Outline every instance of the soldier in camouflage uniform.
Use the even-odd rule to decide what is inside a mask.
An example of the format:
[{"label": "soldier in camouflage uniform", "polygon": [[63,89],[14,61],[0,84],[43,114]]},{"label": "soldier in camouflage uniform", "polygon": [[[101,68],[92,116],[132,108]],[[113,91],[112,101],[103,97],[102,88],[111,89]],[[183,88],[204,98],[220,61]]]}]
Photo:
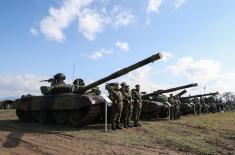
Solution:
[{"label": "soldier in camouflage uniform", "polygon": [[53,87],[58,87],[66,85],[64,81],[66,78],[64,74],[63,73],[59,73],[55,75],[54,76],[54,80],[52,84],[55,86]]},{"label": "soldier in camouflage uniform", "polygon": [[199,100],[196,96],[196,98],[194,98],[194,102],[196,111],[196,114],[199,115],[201,114],[201,105]]},{"label": "soldier in camouflage uniform", "polygon": [[117,83],[115,83],[113,88],[110,91],[109,98],[111,99],[112,103],[112,129],[114,130],[118,129],[122,129],[120,122],[122,112],[123,104],[123,98],[122,94],[119,89],[119,84]]},{"label": "soldier in camouflage uniform", "polygon": [[173,120],[175,119],[175,110],[176,112],[175,108],[176,109],[175,105],[175,101],[173,95],[174,94],[170,94],[170,98],[169,96],[168,101],[171,105],[170,110],[170,119]]},{"label": "soldier in camouflage uniform", "polygon": [[180,117],[180,105],[181,103],[178,96],[174,96],[175,104],[175,119],[179,119]]},{"label": "soldier in camouflage uniform", "polygon": [[141,125],[141,123],[140,125],[139,120],[141,112],[142,104],[142,100],[140,92],[140,85],[136,85],[135,87],[137,88],[132,90],[133,107],[133,111],[134,127],[142,126]]},{"label": "soldier in camouflage uniform", "polygon": [[101,92],[98,86],[93,88],[87,93],[92,93],[98,95],[102,94],[101,93]]},{"label": "soldier in camouflage uniform", "polygon": [[83,80],[84,79],[77,78],[79,79],[75,79],[73,83],[76,87],[77,86],[81,87],[85,86],[85,84]]},{"label": "soldier in camouflage uniform", "polygon": [[206,105],[205,100],[202,96],[200,99],[201,109],[202,113],[205,113],[203,114],[208,113],[208,105]]},{"label": "soldier in camouflage uniform", "polygon": [[124,104],[123,108],[124,112],[123,110],[124,120],[124,127],[126,128],[131,127],[129,128],[133,127],[130,125],[130,121],[132,113],[132,95],[130,91],[130,89],[128,85],[126,85],[124,89],[126,89],[121,93],[123,94],[123,98]]}]

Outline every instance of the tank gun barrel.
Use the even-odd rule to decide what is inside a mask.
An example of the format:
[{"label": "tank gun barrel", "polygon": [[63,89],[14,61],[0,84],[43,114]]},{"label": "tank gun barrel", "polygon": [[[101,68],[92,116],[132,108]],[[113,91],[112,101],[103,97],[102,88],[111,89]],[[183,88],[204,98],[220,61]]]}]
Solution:
[{"label": "tank gun barrel", "polygon": [[173,96],[176,96],[180,97],[188,92],[186,91],[188,90],[184,90],[179,93]]},{"label": "tank gun barrel", "polygon": [[129,73],[129,72],[139,68],[146,65],[150,63],[158,60],[162,58],[164,56],[160,53],[158,53],[156,54],[151,56],[130,66],[122,69],[116,72],[112,73],[112,74],[105,77],[86,86],[82,87],[80,91],[83,92],[84,92],[92,88],[109,81],[113,79],[117,78],[126,74]]},{"label": "tank gun barrel", "polygon": [[155,91],[152,93],[150,93],[143,96],[153,96],[162,94],[167,93],[173,92],[179,90],[189,88],[198,86],[198,84],[197,83],[194,83],[186,85],[173,88],[163,90],[159,90]]},{"label": "tank gun barrel", "polygon": [[201,94],[187,97],[181,97],[181,99],[188,99],[200,97],[213,96],[215,96],[219,94],[219,92],[215,92],[215,93]]}]

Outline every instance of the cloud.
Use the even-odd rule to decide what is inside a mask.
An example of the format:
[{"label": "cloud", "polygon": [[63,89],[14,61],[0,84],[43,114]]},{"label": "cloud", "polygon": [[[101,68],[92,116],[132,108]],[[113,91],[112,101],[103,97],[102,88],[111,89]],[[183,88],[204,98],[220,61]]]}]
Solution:
[{"label": "cloud", "polygon": [[38,31],[34,28],[31,27],[30,29],[30,33],[34,36],[37,36],[38,35]]},{"label": "cloud", "polygon": [[160,52],[164,55],[163,56],[162,60],[166,61],[172,58],[173,56],[171,53],[167,52]]},{"label": "cloud", "polygon": [[174,0],[174,2],[173,2],[176,9],[178,9],[182,4],[186,2],[186,0]]},{"label": "cloud", "polygon": [[[135,22],[137,19],[131,12],[130,10],[128,11],[121,11],[116,15],[113,17],[112,21],[113,21],[112,23],[114,27],[128,26],[129,25]],[[117,11],[118,10],[114,11],[117,12]]]},{"label": "cloud", "polygon": [[129,44],[127,42],[117,41],[115,44],[115,46],[119,48],[120,49],[125,52],[129,51]]},{"label": "cloud", "polygon": [[[136,17],[132,14],[130,10],[117,10],[113,16],[108,15],[109,12],[106,10],[105,6],[102,6],[102,9],[91,9],[90,6],[95,0],[63,0],[62,5],[58,8],[51,7],[49,10],[49,15],[43,18],[40,22],[40,29],[43,34],[48,38],[55,41],[59,42],[63,42],[66,38],[63,30],[69,27],[69,26],[73,21],[77,22],[79,31],[89,40],[93,41],[96,37],[96,34],[102,32],[104,27],[108,25],[115,27],[127,26],[136,21]],[[108,2],[100,2],[105,4],[106,6]]]},{"label": "cloud", "polygon": [[92,60],[95,60],[100,59],[107,55],[112,54],[112,50],[109,50],[102,48],[100,50],[92,52],[93,53],[87,54],[82,54],[82,56],[86,57]]},{"label": "cloud", "polygon": [[49,9],[49,16],[46,17],[41,20],[40,25],[40,29],[43,34],[48,38],[54,40],[58,42],[61,42],[65,40],[65,36],[63,32],[63,29],[67,28],[72,20],[76,19],[76,18],[79,14],[82,8],[88,5],[93,1],[91,0],[64,0],[61,7],[60,8],[56,8],[52,7]]},{"label": "cloud", "polygon": [[179,59],[176,65],[169,66],[167,67],[170,72],[176,75],[182,75],[186,76],[189,80],[194,81],[199,81],[204,83],[214,79],[220,71],[221,69],[221,63],[213,60],[203,59],[196,61],[191,57],[184,57]]},{"label": "cloud", "polygon": [[219,92],[231,91],[235,92],[235,87],[231,84],[235,82],[235,71],[232,71],[228,73],[223,73],[222,70],[222,66],[220,62],[213,60],[209,59],[205,59],[195,60],[191,57],[184,57],[179,59],[177,63],[175,65],[167,66],[167,69],[170,74],[177,77],[182,79],[186,78],[189,82],[198,82],[200,86],[195,89],[194,90],[195,93],[202,93],[203,87],[206,86],[207,90],[207,92],[214,92],[218,90]]},{"label": "cloud", "polygon": [[16,97],[20,97],[22,95],[30,94],[37,95],[41,94],[40,90],[40,86],[43,85],[49,85],[46,83],[40,83],[39,81],[43,79],[48,79],[48,77],[46,76],[41,76],[30,74],[24,74],[20,75],[0,75],[0,96],[5,97],[12,96]]},{"label": "cloud", "polygon": [[94,11],[89,9],[85,9],[79,16],[79,29],[87,39],[91,40],[91,41],[95,39],[96,35],[96,33],[102,32],[103,27],[110,22],[110,18],[100,14]]},{"label": "cloud", "polygon": [[147,12],[159,12],[159,9],[162,3],[162,0],[149,0],[148,3]]}]

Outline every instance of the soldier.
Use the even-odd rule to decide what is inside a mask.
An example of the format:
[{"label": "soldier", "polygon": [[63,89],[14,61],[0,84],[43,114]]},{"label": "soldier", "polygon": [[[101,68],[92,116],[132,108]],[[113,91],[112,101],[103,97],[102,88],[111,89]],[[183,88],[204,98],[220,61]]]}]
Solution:
[{"label": "soldier", "polygon": [[180,105],[181,103],[178,96],[176,96],[178,95],[174,96],[175,104],[175,118],[178,119],[180,118]]},{"label": "soldier", "polygon": [[142,100],[140,90],[140,85],[136,85],[135,87],[137,88],[132,90],[133,107],[133,111],[134,127],[142,126],[141,125],[141,123],[140,125],[139,120],[141,112],[142,104]]},{"label": "soldier", "polygon": [[113,88],[111,88],[109,96],[113,104],[112,105],[112,129],[114,130],[118,129],[122,129],[120,122],[122,112],[123,104],[123,98],[122,94],[119,90],[119,84],[117,83],[115,83]]},{"label": "soldier", "polygon": [[122,93],[125,92],[125,87],[128,85],[124,82],[123,83],[122,81],[120,90]]},{"label": "soldier", "polygon": [[196,96],[194,99],[194,101],[196,108],[196,114],[199,115],[201,114],[201,105],[199,100]]},{"label": "soldier", "polygon": [[201,106],[202,110],[201,108],[202,113],[205,113],[203,114],[208,113],[208,106],[207,106],[203,97],[200,97],[200,102]]},{"label": "soldier", "polygon": [[101,93],[101,92],[98,86],[93,88],[92,87],[91,91],[87,92],[90,93],[92,93],[98,95],[102,94]]},{"label": "soldier", "polygon": [[173,95],[174,94],[170,94],[170,98],[169,96],[168,101],[170,103],[172,107],[170,107],[170,119],[173,120],[175,119],[175,107],[176,109],[175,105],[175,101]]},{"label": "soldier", "polygon": [[123,96],[123,99],[124,103],[123,108],[124,112],[123,110],[124,118],[124,127],[127,128],[129,127],[132,128],[131,124],[130,126],[130,121],[132,113],[132,95],[130,91],[130,89],[128,85],[126,85],[124,89],[126,89],[122,92]]},{"label": "soldier", "polygon": [[79,78],[77,79],[75,79],[73,83],[76,87],[77,86],[81,87],[85,86],[84,80]]},{"label": "soldier", "polygon": [[65,84],[64,80],[66,79],[65,75],[63,73],[59,73],[55,75],[54,76],[54,80],[53,85],[56,87],[64,86]]}]

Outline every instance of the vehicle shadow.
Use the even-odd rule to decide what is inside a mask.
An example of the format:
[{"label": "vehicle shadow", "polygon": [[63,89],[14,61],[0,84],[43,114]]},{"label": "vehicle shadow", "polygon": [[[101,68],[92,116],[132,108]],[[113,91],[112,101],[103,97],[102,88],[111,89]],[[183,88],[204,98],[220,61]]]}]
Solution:
[{"label": "vehicle shadow", "polygon": [[[3,138],[3,141],[2,146],[5,148],[13,148],[19,146],[20,143],[28,143],[23,140],[23,136],[26,134],[31,134],[29,133],[36,134],[53,134],[57,135],[59,134],[64,135],[68,134],[65,132],[72,131],[83,131],[85,130],[90,131],[94,130],[102,133],[105,129],[104,127],[104,123],[92,124],[87,126],[73,127],[72,127],[68,125],[63,126],[59,126],[55,124],[47,124],[29,123],[21,122],[17,120],[0,120],[0,136],[2,136],[2,134],[8,134],[7,136]],[[71,135],[66,135],[69,136]]]}]

